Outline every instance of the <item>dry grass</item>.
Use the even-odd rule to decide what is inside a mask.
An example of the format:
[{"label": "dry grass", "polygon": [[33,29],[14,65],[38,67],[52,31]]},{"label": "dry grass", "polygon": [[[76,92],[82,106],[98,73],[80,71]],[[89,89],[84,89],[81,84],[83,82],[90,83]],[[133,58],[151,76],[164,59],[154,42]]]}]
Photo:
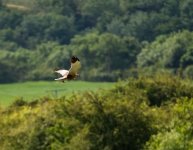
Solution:
[{"label": "dry grass", "polygon": [[11,9],[15,9],[23,11],[29,11],[30,9],[30,8],[25,6],[13,4],[7,3],[9,4],[5,4],[5,6]]}]

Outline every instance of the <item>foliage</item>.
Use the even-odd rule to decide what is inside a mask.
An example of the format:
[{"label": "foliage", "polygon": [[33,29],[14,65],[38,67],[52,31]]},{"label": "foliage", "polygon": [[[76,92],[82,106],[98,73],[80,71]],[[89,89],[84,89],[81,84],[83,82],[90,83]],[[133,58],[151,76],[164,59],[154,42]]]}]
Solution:
[{"label": "foliage", "polygon": [[30,48],[34,48],[34,47],[42,42],[47,41],[56,41],[62,44],[68,43],[70,38],[72,37],[75,32],[75,28],[73,24],[73,18],[52,13],[48,13],[46,14],[39,14],[31,15],[24,17],[23,21],[21,22],[21,26],[19,27],[17,31],[18,31],[17,36],[19,36],[19,40],[21,41],[17,41],[21,46]]},{"label": "foliage", "polygon": [[193,141],[192,134],[192,115],[193,99],[184,98],[182,99],[178,99],[177,103],[172,106],[172,110],[173,116],[167,128],[162,129],[162,131],[157,134],[153,136],[152,136],[151,140],[147,143],[146,148],[148,150],[154,149],[159,150],[188,150],[192,149],[192,139]]},{"label": "foliage", "polygon": [[[28,103],[19,98],[8,108],[0,108],[0,146],[2,150],[41,149],[61,149],[70,150],[77,149],[88,150],[114,150],[119,149],[136,150],[140,149],[151,150],[188,150],[192,148],[192,125],[193,89],[191,80],[182,80],[180,76],[192,79],[193,65],[193,12],[191,0],[110,0],[106,1],[92,0],[17,0],[0,0],[0,83],[15,82],[30,80],[53,80],[53,70],[57,68],[68,68],[70,56],[75,55],[79,57],[82,63],[81,79],[99,81],[115,81],[132,76],[137,77],[118,83],[114,89],[105,91],[78,93],[70,97],[57,98],[53,99],[47,97]],[[164,74],[153,76],[151,75],[163,71],[178,75],[180,77],[174,77]],[[14,7],[9,6],[14,3]],[[26,9],[18,9],[22,7]]]},{"label": "foliage", "polygon": [[[26,63],[26,68],[32,68],[29,74],[24,79],[20,74],[16,74],[16,79],[10,79],[10,71],[12,66],[11,62],[5,64],[0,61],[4,74],[9,74],[5,81],[0,80],[0,82],[14,82],[22,80],[44,80],[51,79],[51,70],[59,66],[66,65],[69,58],[72,54],[78,56],[82,62],[83,66],[88,66],[88,68],[84,67],[81,73],[82,80],[107,81],[115,81],[126,78],[130,76],[130,70],[139,67],[148,67],[149,70],[169,69],[172,73],[180,72],[181,75],[191,78],[192,52],[192,21],[193,15],[191,7],[193,3],[189,0],[146,0],[142,2],[141,0],[110,0],[106,1],[90,0],[29,0],[18,0],[17,2],[13,0],[4,0],[0,12],[0,51],[9,51],[16,52],[25,49],[25,54],[29,54],[29,60],[34,64]],[[39,48],[46,44],[50,46],[50,55],[44,55],[44,52],[39,53]],[[15,61],[22,61],[19,56]],[[47,60],[41,63],[40,59]],[[55,60],[60,58],[63,62]],[[49,43],[58,43],[53,45]],[[0,78],[4,75],[1,73]],[[10,7],[13,3],[14,7]],[[24,7],[26,9],[18,9]],[[61,58],[62,54],[64,58]]]},{"label": "foliage", "polygon": [[38,46],[34,52],[31,58],[30,58],[32,62],[31,63],[32,68],[35,68],[31,70],[30,70],[26,76],[26,79],[35,80],[43,80],[41,79],[48,80],[53,80],[55,68],[62,67],[63,64],[68,64],[69,66],[69,60],[70,56],[68,51],[66,50],[65,46],[63,46],[57,43],[53,42],[46,42],[48,43],[44,43]]},{"label": "foliage", "polygon": [[[73,38],[69,47],[71,49],[72,53],[77,54],[82,59],[81,61],[84,67],[83,68],[83,73],[80,75],[84,78],[83,79],[99,81],[102,80],[113,81],[120,77],[121,71],[125,71],[126,70],[130,67],[134,66],[135,59],[140,50],[140,43],[133,37],[120,37],[116,35],[108,33],[100,34],[97,32],[90,32],[92,33],[88,33],[84,36],[75,36],[75,38]],[[114,74],[110,74],[113,70]],[[92,59],[86,59],[88,58],[94,58]]]},{"label": "foliage", "polygon": [[[187,82],[183,81],[181,81],[179,77],[172,77],[171,75],[167,74],[156,74],[158,75],[148,77],[146,76],[139,77],[139,78],[133,81],[131,79],[130,81],[127,88],[126,89],[131,88],[138,92],[138,96],[139,95],[142,93],[145,93],[140,97],[144,97],[140,99],[147,99],[150,106],[154,105],[159,106],[167,104],[167,103],[172,101],[175,102],[177,98],[186,97],[190,98],[193,97],[192,89],[193,91],[193,86]],[[123,89],[121,90],[125,91],[125,89]],[[128,95],[129,97],[129,93],[127,93]]]},{"label": "foliage", "polygon": [[1,71],[0,74],[0,81],[1,83],[12,82],[21,81],[23,79],[23,75],[27,73],[27,72],[30,68],[30,57],[31,53],[30,52],[25,50],[26,49],[20,49],[15,52],[1,51],[0,52],[1,54],[0,59],[1,57],[0,62]]},{"label": "foliage", "polygon": [[[68,150],[79,149],[95,150],[102,149],[108,149],[112,150],[117,149],[130,150],[147,149],[154,149],[159,150],[166,149],[170,150],[179,149],[191,149],[192,145],[192,109],[193,97],[191,90],[186,93],[184,89],[191,89],[193,85],[189,82],[176,77],[162,76],[158,76],[153,78],[149,77],[136,79],[129,79],[123,82],[119,82],[115,87],[109,90],[100,90],[96,92],[89,91],[75,94],[69,97],[64,97],[57,99],[43,98],[38,101],[28,103],[24,103],[22,99],[18,99],[14,104],[9,107],[0,109],[0,140],[0,145],[2,149],[11,150],[15,150],[24,149],[28,150],[33,149],[64,149]],[[176,92],[176,96],[171,95],[167,97],[167,103],[163,103],[158,108],[149,104],[150,99],[148,91],[151,86],[152,95],[165,95],[165,91],[152,90],[162,87],[170,89],[171,88]],[[159,97],[154,96],[154,101],[159,101]],[[167,84],[163,84],[167,81]]]},{"label": "foliage", "polygon": [[193,37],[192,32],[187,31],[183,31],[178,33],[169,35],[170,36],[162,36],[158,37],[155,41],[149,44],[144,48],[143,48],[141,52],[138,56],[137,63],[139,67],[146,67],[148,66],[156,68],[167,68],[172,70],[177,71],[180,69],[184,70],[187,67],[193,63],[192,58],[193,60],[192,49],[193,44],[192,46]]}]

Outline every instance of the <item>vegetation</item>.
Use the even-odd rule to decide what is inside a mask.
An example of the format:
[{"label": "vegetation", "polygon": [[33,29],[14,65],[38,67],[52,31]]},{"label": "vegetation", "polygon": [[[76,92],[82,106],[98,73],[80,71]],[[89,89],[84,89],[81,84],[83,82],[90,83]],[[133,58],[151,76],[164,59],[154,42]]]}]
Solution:
[{"label": "vegetation", "polygon": [[33,82],[16,83],[8,84],[1,84],[0,89],[0,105],[3,106],[8,106],[13,103],[14,99],[15,100],[32,101],[40,99],[43,97],[58,98],[64,96],[69,96],[73,94],[73,93],[77,93],[85,91],[93,91],[97,90],[101,88],[107,89],[113,86],[116,83],[98,82],[94,82],[74,81],[62,83],[58,82],[51,81],[53,82],[40,81],[34,82],[36,81]]},{"label": "vegetation", "polygon": [[193,70],[191,70],[193,62],[193,57],[192,53],[193,53],[192,47],[193,49],[192,41],[193,43],[193,38],[192,33],[187,31],[183,31],[175,34],[172,34],[168,36],[161,36],[158,38],[153,42],[144,48],[138,56],[138,66],[141,67],[156,68],[156,67],[164,69],[165,68],[169,69],[174,72],[181,71],[179,70],[183,71],[181,75],[188,77],[188,76],[192,78],[191,73]]},{"label": "vegetation", "polygon": [[166,75],[152,77],[140,77],[137,79],[129,79],[118,84],[113,89],[94,92],[86,92],[72,95],[71,97],[64,97],[57,99],[44,98],[41,101],[27,102],[21,100],[17,101],[7,108],[1,108],[0,113],[0,134],[0,145],[2,150],[19,150],[23,149],[27,150],[34,149],[62,149],[71,150],[75,149],[82,150],[99,150],[97,149],[112,150],[120,149],[127,150],[153,150],[151,149],[160,150],[177,150],[175,149],[187,150],[192,148],[192,122],[193,92],[192,94],[193,84],[188,81]]},{"label": "vegetation", "polygon": [[69,57],[76,54],[82,62],[83,66],[81,79],[92,81],[115,81],[126,78],[131,75],[133,68],[140,68],[150,70],[154,73],[161,69],[168,70],[175,74],[179,71],[183,76],[192,77],[192,59],[193,55],[192,48],[192,35],[193,3],[189,0],[182,1],[178,0],[146,0],[142,2],[141,0],[134,1],[130,0],[110,0],[106,1],[90,0],[29,0],[20,0],[16,1],[12,0],[4,0],[0,2],[0,16],[1,20],[0,25],[0,68],[2,68],[0,74],[0,81],[1,83],[31,80],[48,80],[52,79],[52,72],[54,68],[61,67],[69,67]]},{"label": "vegetation", "polygon": [[[95,81],[119,81],[113,89],[90,92],[90,84],[80,87],[81,91],[77,91],[78,87],[69,84],[70,89],[76,89],[76,93],[61,97],[52,96],[47,92],[46,97],[38,98],[46,84],[46,90],[56,89],[53,82],[52,88],[44,82],[40,82],[37,88],[31,88],[31,92],[39,91],[33,95],[33,101],[25,102],[24,91],[9,107],[0,107],[0,146],[2,150],[121,150],[191,150],[193,146],[193,85],[192,81],[193,75],[193,1],[189,0],[110,0],[103,1],[99,0],[0,0],[0,83],[8,83],[28,81],[51,80],[55,78],[52,70],[59,68],[68,68],[70,64],[69,59],[72,55],[77,55],[83,65],[80,74],[80,80]],[[10,86],[5,84],[0,88],[0,92]],[[16,83],[17,93],[20,89],[21,83]],[[83,82],[76,82],[76,86],[83,84]],[[7,93],[6,97],[15,92]],[[26,85],[34,84],[29,81]],[[102,85],[98,83],[95,88]],[[24,90],[30,90],[29,86]]]}]

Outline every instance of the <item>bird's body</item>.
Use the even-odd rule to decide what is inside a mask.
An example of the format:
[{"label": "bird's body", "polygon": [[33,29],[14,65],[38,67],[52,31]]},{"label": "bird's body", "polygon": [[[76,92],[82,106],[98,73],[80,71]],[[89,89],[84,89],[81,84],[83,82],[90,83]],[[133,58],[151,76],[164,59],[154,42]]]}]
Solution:
[{"label": "bird's body", "polygon": [[60,69],[62,70],[56,70],[55,72],[61,75],[63,76],[54,80],[59,80],[63,81],[66,80],[70,80],[74,79],[78,76],[78,72],[81,66],[80,61],[78,58],[73,56],[71,59],[71,68],[68,70]]}]

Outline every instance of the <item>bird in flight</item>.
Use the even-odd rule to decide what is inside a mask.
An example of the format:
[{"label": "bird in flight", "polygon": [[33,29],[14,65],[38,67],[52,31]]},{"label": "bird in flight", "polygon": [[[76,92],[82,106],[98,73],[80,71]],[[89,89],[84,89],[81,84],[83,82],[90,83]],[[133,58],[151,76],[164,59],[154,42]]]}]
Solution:
[{"label": "bird in flight", "polygon": [[66,80],[70,80],[74,79],[78,76],[79,76],[78,72],[81,66],[80,61],[77,57],[73,56],[71,58],[71,66],[69,70],[59,69],[61,70],[58,70],[54,71],[62,76],[62,77],[55,79],[56,80],[61,80],[63,83],[65,79]]}]

